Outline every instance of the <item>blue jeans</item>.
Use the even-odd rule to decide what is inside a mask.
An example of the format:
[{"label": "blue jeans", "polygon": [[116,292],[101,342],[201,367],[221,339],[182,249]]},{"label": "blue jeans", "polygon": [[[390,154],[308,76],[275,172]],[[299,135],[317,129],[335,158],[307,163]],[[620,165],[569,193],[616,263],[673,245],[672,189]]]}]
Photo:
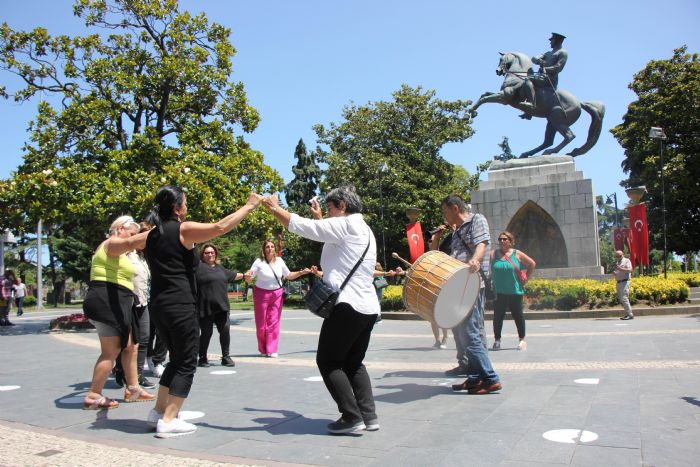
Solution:
[{"label": "blue jeans", "polygon": [[499,377],[495,372],[493,368],[486,349],[482,340],[482,328],[485,298],[483,287],[475,304],[465,320],[452,330],[456,334],[455,338],[460,340],[464,345],[464,352],[467,357],[467,379],[470,384],[482,380],[487,384],[493,384],[499,381]]}]

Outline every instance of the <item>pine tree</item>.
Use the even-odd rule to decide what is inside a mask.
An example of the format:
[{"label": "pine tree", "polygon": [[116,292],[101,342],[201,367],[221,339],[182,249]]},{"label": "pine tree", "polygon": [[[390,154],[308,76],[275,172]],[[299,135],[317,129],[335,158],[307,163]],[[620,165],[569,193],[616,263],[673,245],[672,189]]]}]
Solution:
[{"label": "pine tree", "polygon": [[308,203],[311,198],[316,195],[319,186],[321,170],[317,164],[314,153],[308,153],[303,139],[300,139],[296,147],[294,156],[297,162],[293,169],[294,177],[291,182],[284,187],[284,191],[287,203],[293,210],[297,211]]}]

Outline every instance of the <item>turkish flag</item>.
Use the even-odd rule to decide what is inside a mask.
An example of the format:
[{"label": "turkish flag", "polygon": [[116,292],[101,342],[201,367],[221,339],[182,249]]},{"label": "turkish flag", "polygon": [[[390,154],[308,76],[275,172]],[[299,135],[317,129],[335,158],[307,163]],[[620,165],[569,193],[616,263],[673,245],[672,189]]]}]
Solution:
[{"label": "turkish flag", "polygon": [[646,215],[646,207],[644,203],[639,204],[628,207],[629,212],[631,236],[634,249],[634,255],[636,258],[638,264],[649,265],[649,254],[648,231],[648,227]]},{"label": "turkish flag", "polygon": [[410,255],[410,262],[413,263],[425,252],[425,245],[420,221],[406,225],[406,231]]},{"label": "turkish flag", "polygon": [[627,246],[627,249],[633,270],[636,266],[636,263],[635,258],[633,254],[633,247],[631,233],[630,229],[624,229],[624,234],[625,242]]},{"label": "turkish flag", "polygon": [[625,230],[627,229],[621,228],[614,228],[613,233],[614,247],[617,252],[617,250],[624,251],[625,237]]}]

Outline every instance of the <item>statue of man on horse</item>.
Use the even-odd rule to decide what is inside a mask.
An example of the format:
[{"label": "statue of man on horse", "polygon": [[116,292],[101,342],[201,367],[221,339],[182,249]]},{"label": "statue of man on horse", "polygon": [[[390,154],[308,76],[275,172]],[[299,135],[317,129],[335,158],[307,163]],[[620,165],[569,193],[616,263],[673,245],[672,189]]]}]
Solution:
[{"label": "statue of man on horse", "polygon": [[[485,92],[470,109],[471,116],[476,116],[476,109],[484,103],[498,103],[515,107],[523,112],[521,118],[530,119],[534,116],[547,119],[544,144],[521,154],[521,158],[529,157],[544,149],[544,155],[557,153],[576,137],[570,128],[578,119],[583,108],[591,117],[591,122],[586,143],[582,146],[573,150],[569,155],[576,156],[586,153],[596,144],[601,131],[605,108],[601,102],[581,102],[572,94],[565,90],[558,88],[558,74],[563,70],[569,55],[562,47],[565,36],[554,32],[549,40],[552,50],[531,59],[528,55],[518,52],[501,53],[501,58],[496,73],[500,76],[504,76],[504,81],[498,93]],[[557,131],[564,138],[561,144],[551,149]],[[541,66],[537,74],[533,68],[535,63]]]}]

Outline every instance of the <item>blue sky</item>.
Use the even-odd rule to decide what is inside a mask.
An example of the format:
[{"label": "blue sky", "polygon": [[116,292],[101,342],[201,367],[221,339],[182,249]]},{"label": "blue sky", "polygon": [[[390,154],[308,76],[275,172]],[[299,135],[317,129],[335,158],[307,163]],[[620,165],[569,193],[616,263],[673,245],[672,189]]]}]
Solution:
[{"label": "blue sky", "polygon": [[[206,12],[210,20],[232,28],[231,40],[237,51],[232,79],[244,82],[250,103],[259,110],[263,119],[257,131],[245,138],[265,155],[265,162],[280,172],[286,181],[290,181],[294,149],[300,137],[310,149],[316,145],[313,124],[339,122],[343,105],[388,99],[403,83],[435,90],[439,99],[477,99],[482,92],[499,90],[502,79],[494,74],[500,51],[519,51],[534,55],[546,51],[551,30],[568,36],[564,44],[570,57],[558,83],[582,100],[604,101],[607,110],[600,142],[587,154],[576,159],[577,169],[593,180],[595,192],[603,195],[617,192],[621,207],[628,200],[618,183],[625,177],[620,166],[624,154],[608,130],[619,123],[634,95],[626,86],[649,60],[670,58],[674,48],[687,44],[690,52],[700,52],[700,4],[697,0],[637,1],[561,1],[519,2],[379,0],[331,1],[324,0],[268,1],[182,0],[181,9]],[[545,120],[521,121],[515,109],[494,104],[482,106],[473,124],[476,134],[465,142],[444,147],[443,157],[473,172],[475,166],[499,153],[498,143],[507,135],[514,153],[518,154],[542,143]],[[53,34],[86,34],[81,22],[72,16],[72,0],[25,0],[21,2],[1,0],[3,18],[12,28],[28,30],[41,24]],[[0,177],[5,179],[21,162],[21,147],[25,142],[27,125],[36,111],[36,101],[20,105],[0,100],[0,139],[3,143]],[[590,120],[585,113],[572,129],[578,136],[568,149],[582,145]],[[0,82],[9,83],[12,77],[0,71]]]}]

